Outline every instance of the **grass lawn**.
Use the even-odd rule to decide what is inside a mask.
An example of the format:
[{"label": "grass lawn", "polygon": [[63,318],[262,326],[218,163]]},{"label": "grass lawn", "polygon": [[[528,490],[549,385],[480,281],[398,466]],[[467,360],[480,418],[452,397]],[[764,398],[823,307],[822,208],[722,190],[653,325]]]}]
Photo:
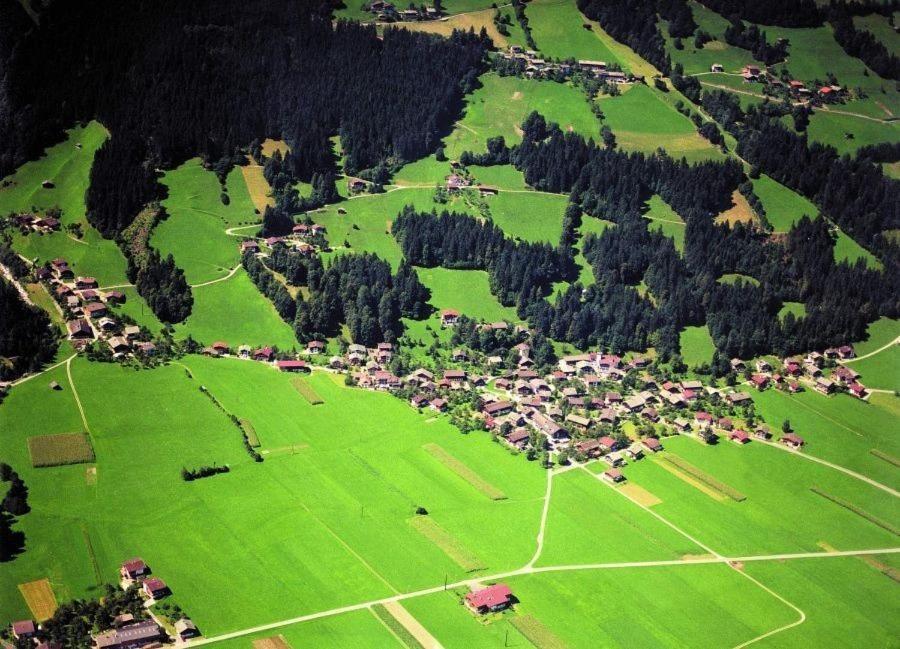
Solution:
[{"label": "grass lawn", "polygon": [[728,273],[730,274],[725,274],[718,278],[718,282],[725,284],[733,285],[739,282],[748,283],[754,286],[759,286],[760,282],[756,278],[746,275],[738,273]]},{"label": "grass lawn", "polygon": [[[852,646],[858,641],[859,633],[864,632],[867,646],[891,646],[900,634],[900,619],[896,597],[897,583],[860,556],[840,559],[794,561],[783,563],[754,563],[745,567],[745,571],[771,588],[803,610],[807,617],[803,624],[773,636],[766,641],[766,646],[774,648],[811,648],[829,646]],[[888,563],[890,559],[871,557],[877,563]]]},{"label": "grass lawn", "polygon": [[680,333],[680,342],[681,354],[684,361],[688,366],[693,366],[705,362],[710,362],[715,349],[713,341],[708,329],[705,325],[703,326],[687,327]]},{"label": "grass lawn", "polygon": [[432,293],[430,303],[437,309],[456,309],[461,313],[477,320],[482,319],[489,322],[502,320],[519,321],[515,308],[502,306],[490,292],[488,276],[487,272],[476,270],[458,270],[436,267],[436,268],[417,268],[420,280]]},{"label": "grass lawn", "polygon": [[800,302],[784,302],[778,314],[779,319],[782,319],[789,313],[793,314],[795,318],[799,319],[806,315],[806,308],[804,304]]},{"label": "grass lawn", "polygon": [[[869,453],[874,449],[900,459],[900,442],[895,434],[898,411],[896,398],[891,395],[873,395],[868,404],[846,395],[827,397],[812,390],[793,395],[773,390],[752,393],[757,412],[777,431],[784,420],[789,420],[792,426],[807,442],[806,452],[860,472],[895,488],[900,485],[896,467]],[[863,383],[868,384],[867,376],[862,374]]]},{"label": "grass lawn", "polygon": [[700,136],[690,120],[676,111],[662,96],[660,92],[642,84],[635,84],[617,97],[599,98],[598,103],[605,116],[603,123],[611,128],[621,149],[649,152],[662,148],[675,158],[686,157],[691,161],[706,159],[722,159],[722,154],[705,139]]},{"label": "grass lawn", "polygon": [[193,289],[194,303],[192,312],[186,321],[175,326],[176,338],[191,337],[206,344],[211,344],[217,340],[224,340],[234,346],[245,344],[256,346],[270,345],[285,350],[300,347],[290,326],[283,321],[267,298],[263,296],[241,267],[230,279]]},{"label": "grass lawn", "polygon": [[[444,210],[462,212],[471,212],[471,208],[461,197],[444,204],[434,203],[434,187],[400,188],[383,194],[364,195],[329,206],[310,214],[314,221],[325,226],[327,231],[326,235],[333,252],[323,255],[326,260],[334,255],[352,252],[371,252],[391,263],[394,268],[398,266],[402,257],[399,245],[390,233],[390,225],[405,205],[411,205],[420,211]],[[350,248],[345,247],[344,242],[349,242]],[[338,210],[344,210],[347,214],[340,214]]]},{"label": "grass lawn", "polygon": [[[105,239],[87,222],[84,198],[95,153],[108,137],[106,129],[95,121],[83,126],[77,126],[69,130],[65,140],[47,149],[41,158],[25,164],[4,180],[12,184],[0,188],[0,214],[36,210],[39,214],[52,207],[61,208],[63,225],[80,224],[83,232],[83,239],[77,239],[62,230],[46,235],[33,233],[23,237],[17,233],[13,237],[13,246],[21,254],[40,263],[59,257],[67,259],[77,274],[95,276],[102,286],[127,283],[125,275],[126,261],[114,241]],[[45,189],[40,185],[45,179],[54,182],[54,188]]]},{"label": "grass lawn", "polygon": [[[239,261],[239,238],[227,235],[225,228],[258,222],[241,169],[233,168],[226,180],[230,202],[226,207],[220,199],[222,188],[215,174],[203,168],[200,160],[195,158],[166,173],[161,182],[168,188],[168,198],[162,203],[170,217],[156,225],[150,243],[163,254],[173,254],[177,265],[182,268],[189,283],[201,283],[225,276]],[[244,233],[251,234],[254,230],[248,229]]]},{"label": "grass lawn", "polygon": [[712,477],[747,496],[739,502],[724,497],[715,498],[669,471],[660,457],[633,462],[623,470],[628,479],[663,500],[653,510],[718,552],[730,557],[772,553],[819,551],[818,543],[825,538],[841,548],[894,547],[896,536],[859,515],[830,502],[810,489],[815,486],[832,495],[839,497],[896,526],[900,515],[893,502],[880,490],[835,470],[797,457],[787,452],[753,442],[742,448],[724,440],[712,448],[686,437],[664,439],[665,453],[673,453]]},{"label": "grass lawn", "polygon": [[667,204],[657,195],[653,195],[648,202],[648,209],[643,216],[652,221],[648,225],[649,229],[658,231],[672,239],[677,250],[683,253],[686,227],[682,218]]},{"label": "grass lawn", "polygon": [[[833,146],[840,154],[848,154],[853,155],[860,147],[883,142],[895,142],[900,140],[900,129],[895,122],[888,123],[878,122],[860,117],[821,110],[816,110],[810,118],[810,122],[807,130],[810,140]],[[838,111],[843,108],[838,106]]]},{"label": "grass lawn", "polygon": [[854,349],[857,355],[860,356],[873,352],[890,343],[900,335],[900,320],[883,317],[869,325],[867,332],[868,336],[866,340],[860,342],[854,343]]},{"label": "grass lawn", "polygon": [[446,151],[449,158],[457,158],[464,150],[484,151],[488,137],[504,136],[508,145],[520,142],[519,127],[527,115],[536,110],[548,120],[560,124],[561,128],[573,130],[587,137],[599,138],[600,126],[590,109],[582,91],[570,85],[511,77],[501,77],[495,74],[486,74],[481,77],[482,86],[468,97],[464,116],[446,140]]},{"label": "grass lawn", "polygon": [[703,549],[651,516],[593,475],[581,470],[573,470],[555,477],[544,547],[537,565],[555,565],[579,563],[677,559],[687,554],[704,554]]},{"label": "grass lawn", "polygon": [[[188,357],[182,360],[194,378],[179,364],[143,371],[78,359],[72,370],[87,416],[97,456],[97,474],[90,484],[83,465],[33,470],[27,460],[26,436],[78,430],[80,421],[62,373],[16,387],[0,410],[0,454],[18,470],[28,485],[33,512],[23,518],[29,549],[0,573],[0,617],[14,620],[26,614],[15,585],[47,576],[61,600],[91,594],[96,581],[81,525],[85,524],[102,580],[113,581],[120,560],[141,555],[171,587],[181,605],[208,635],[432,585],[466,575],[440,548],[407,523],[417,505],[425,506],[437,524],[493,571],[519,566],[532,554],[544,484],[542,472],[479,435],[462,436],[443,418],[432,420],[389,395],[345,388],[340,378],[321,372],[306,379],[325,402],[313,407],[296,393],[288,376],[267,365],[250,361]],[[488,500],[423,448],[428,443],[435,443],[509,496],[505,501]],[[203,384],[229,412],[252,423],[262,443],[265,463],[253,463],[242,449],[239,430],[199,390]],[[182,467],[229,463],[231,473],[186,484],[178,475]],[[44,379],[59,378],[65,390],[51,393]],[[127,526],[120,522],[136,510],[142,515]],[[32,411],[38,399],[45,405],[38,414]],[[494,542],[500,533],[509,536],[503,544]]]},{"label": "grass lawn", "polygon": [[515,193],[501,191],[497,196],[487,197],[487,203],[490,209],[493,222],[501,228],[508,236],[531,242],[547,242],[557,245],[562,232],[562,220],[569,198],[564,195],[525,192]]},{"label": "grass lawn", "polygon": [[536,0],[528,5],[526,12],[534,39],[541,54],[545,57],[559,59],[568,58],[594,60],[623,64],[597,34],[593,28],[585,30],[584,25],[591,23],[578,11],[574,0]]},{"label": "grass lawn", "polygon": [[851,367],[862,375],[863,384],[871,388],[893,390],[900,390],[900,345],[894,345],[873,356],[861,360],[852,364]]}]

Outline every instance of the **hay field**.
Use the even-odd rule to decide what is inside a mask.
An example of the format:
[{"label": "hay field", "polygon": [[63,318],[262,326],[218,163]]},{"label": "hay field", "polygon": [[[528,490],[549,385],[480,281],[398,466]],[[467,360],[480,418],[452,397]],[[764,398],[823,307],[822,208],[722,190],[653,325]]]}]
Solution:
[{"label": "hay field", "polygon": [[49,467],[74,464],[89,463],[95,460],[94,450],[88,437],[85,433],[71,433],[67,434],[40,435],[28,438],[28,446],[32,467]]}]

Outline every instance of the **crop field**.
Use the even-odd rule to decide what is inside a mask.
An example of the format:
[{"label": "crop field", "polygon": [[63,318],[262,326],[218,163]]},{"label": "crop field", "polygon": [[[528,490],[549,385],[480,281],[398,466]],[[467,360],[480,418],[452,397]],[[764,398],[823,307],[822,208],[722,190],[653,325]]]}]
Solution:
[{"label": "crop field", "polygon": [[[78,239],[63,230],[44,235],[33,233],[25,236],[15,233],[12,246],[23,256],[43,262],[59,257],[67,259],[77,274],[95,276],[102,285],[127,283],[125,276],[126,261],[113,240],[104,239],[86,220],[84,198],[94,154],[108,137],[106,129],[96,121],[70,129],[65,140],[47,149],[40,159],[26,163],[6,179],[10,184],[0,188],[0,214],[36,210],[40,213],[57,206],[62,212],[61,219],[62,225],[78,224],[82,227],[83,237]],[[41,187],[43,180],[49,180],[55,185],[51,188]]]},{"label": "crop field", "polygon": [[679,158],[683,156],[692,161],[704,159],[721,159],[722,154],[706,140],[698,134],[692,122],[677,111],[659,96],[660,92],[645,85],[636,84],[617,97],[604,97],[599,99],[598,103],[605,116],[603,123],[612,129],[619,147],[625,150],[652,152],[661,147],[674,157]]},{"label": "crop field", "polygon": [[536,110],[545,116],[546,120],[558,123],[562,129],[575,131],[587,137],[599,138],[600,127],[590,108],[582,91],[574,86],[547,81],[541,81],[499,76],[495,74],[486,74],[480,77],[482,86],[468,97],[464,116],[446,140],[447,157],[456,158],[465,150],[484,151],[488,137],[503,136],[510,145],[520,141],[519,127],[527,115]]},{"label": "crop field", "polygon": [[69,433],[65,434],[41,435],[28,438],[28,446],[32,467],[49,467],[93,462],[95,458],[88,435],[82,433]]},{"label": "crop field", "polygon": [[690,366],[705,362],[707,363],[711,361],[715,347],[708,329],[706,326],[696,326],[694,327],[687,327],[681,332],[680,337],[681,354],[685,363]]},{"label": "crop field", "polygon": [[[151,244],[163,254],[172,254],[178,266],[184,270],[187,281],[192,284],[205,282],[223,277],[240,261],[239,247],[240,238],[225,233],[225,228],[257,222],[261,218],[256,214],[240,169],[234,168],[225,180],[230,203],[226,206],[220,199],[222,188],[215,174],[203,168],[199,159],[193,159],[164,175],[162,182],[168,189],[168,198],[162,203],[170,216],[157,225],[151,238]],[[244,230],[248,235],[253,230]]]},{"label": "crop field", "polygon": [[291,382],[294,387],[301,396],[311,405],[321,405],[324,401],[307,381],[299,377],[294,377]]},{"label": "crop field", "polygon": [[[461,313],[477,320],[481,319],[490,322],[502,320],[519,321],[515,308],[502,306],[490,292],[488,275],[485,271],[473,270],[458,270],[436,267],[436,268],[417,268],[420,280],[431,292],[430,304],[439,311],[443,309],[456,309]],[[432,319],[439,326],[439,313]]]},{"label": "crop field", "polygon": [[410,525],[437,546],[461,568],[467,572],[472,572],[483,567],[482,562],[463,546],[451,535],[430,517],[426,515],[418,515],[410,519]]},{"label": "crop field", "polygon": [[57,608],[57,602],[50,582],[46,578],[22,584],[19,584],[18,588],[35,619],[40,622],[48,619],[53,616]]},{"label": "crop field", "polygon": [[[598,35],[594,28],[595,24],[588,20],[578,11],[574,0],[536,0],[528,5],[526,12],[533,37],[542,55],[548,58],[565,59],[569,58],[606,61],[608,63],[617,63],[627,70],[625,62],[619,60]],[[587,24],[591,29],[585,28]]]},{"label": "crop field", "polygon": [[225,280],[193,289],[194,303],[191,315],[182,323],[175,326],[175,336],[182,339],[190,335],[196,340],[210,344],[217,340],[224,340],[235,346],[246,344],[253,346],[275,346],[285,350],[300,347],[291,327],[282,320],[266,297],[261,294],[241,267],[233,276]]},{"label": "crop field", "polygon": [[248,193],[253,204],[258,213],[262,214],[267,206],[274,206],[275,202],[273,197],[270,195],[271,189],[263,174],[263,166],[251,163],[240,168]]}]

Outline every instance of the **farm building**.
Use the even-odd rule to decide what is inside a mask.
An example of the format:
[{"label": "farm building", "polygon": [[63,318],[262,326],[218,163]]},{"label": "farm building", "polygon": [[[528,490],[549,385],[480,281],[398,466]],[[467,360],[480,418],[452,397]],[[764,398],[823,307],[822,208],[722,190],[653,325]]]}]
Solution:
[{"label": "farm building", "polygon": [[491,612],[500,611],[510,607],[514,602],[514,597],[510,588],[505,584],[501,583],[490,586],[480,590],[469,593],[465,597],[465,603],[471,610],[479,614],[485,614]]},{"label": "farm building", "polygon": [[164,633],[154,620],[146,620],[128,625],[121,628],[92,635],[94,649],[135,649],[146,646],[164,639]]},{"label": "farm building", "polygon": [[142,590],[149,598],[157,600],[171,593],[166,583],[161,578],[150,578],[143,582]]},{"label": "farm building", "polygon": [[141,558],[134,558],[123,563],[120,569],[120,574],[123,579],[134,580],[142,578],[150,574],[151,572],[149,567]]},{"label": "farm building", "polygon": [[36,632],[36,624],[31,620],[21,620],[23,621],[12,622],[11,629],[13,637],[18,640],[32,638]]}]

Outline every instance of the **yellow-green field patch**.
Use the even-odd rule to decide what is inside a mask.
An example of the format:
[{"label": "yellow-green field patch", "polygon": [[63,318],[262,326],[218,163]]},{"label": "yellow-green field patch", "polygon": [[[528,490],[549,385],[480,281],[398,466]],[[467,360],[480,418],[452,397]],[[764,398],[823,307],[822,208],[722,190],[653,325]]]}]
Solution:
[{"label": "yellow-green field patch", "polygon": [[93,462],[95,458],[94,452],[86,433],[66,433],[65,434],[32,436],[28,438],[28,445],[32,466],[36,468],[85,463]]},{"label": "yellow-green field patch", "polygon": [[712,476],[678,456],[670,453],[660,457],[665,462],[672,464],[680,470],[701,482],[708,487],[727,496],[733,500],[739,502],[746,500],[746,496],[735,489]]},{"label": "yellow-green field patch", "polygon": [[737,223],[752,223],[755,219],[755,215],[746,198],[739,191],[735,190],[732,194],[732,206],[727,210],[719,214],[715,219],[716,224],[726,224],[733,227]]},{"label": "yellow-green field patch", "polygon": [[290,151],[289,145],[285,142],[281,140],[276,140],[271,138],[267,138],[262,143],[261,149],[264,156],[271,157],[277,150],[283,155]]},{"label": "yellow-green field patch", "polygon": [[900,459],[892,456],[891,455],[877,449],[871,449],[870,454],[891,464],[897,467],[900,467]]},{"label": "yellow-green field patch", "polygon": [[303,379],[299,377],[294,377],[291,382],[295,389],[312,405],[319,405],[325,402],[314,389]]},{"label": "yellow-green field patch", "polygon": [[52,617],[57,608],[57,601],[51,585],[48,579],[45,578],[17,585],[19,590],[31,612],[35,620],[42,622]]},{"label": "yellow-green field patch", "polygon": [[649,507],[660,504],[662,500],[641,486],[637,484],[629,482],[621,487],[620,491],[626,495],[630,499],[641,505]]},{"label": "yellow-green field patch", "polygon": [[568,646],[539,620],[531,615],[522,615],[510,618],[510,623],[538,649],[564,649]]},{"label": "yellow-green field patch", "polygon": [[723,503],[728,498],[719,492],[709,487],[700,481],[681,471],[674,465],[664,461],[659,461],[658,465],[676,477],[715,500]]},{"label": "yellow-green field patch", "polygon": [[468,573],[484,567],[477,557],[473,554],[454,537],[430,517],[426,515],[417,515],[409,520],[409,524],[417,531],[437,546],[458,565]]},{"label": "yellow-green field patch", "polygon": [[253,649],[291,649],[291,645],[286,640],[283,635],[269,637],[253,640],[252,643]]},{"label": "yellow-green field patch", "polygon": [[259,165],[250,164],[240,167],[240,168],[252,202],[255,208],[262,214],[267,206],[274,206],[274,198],[270,195],[271,189],[263,174],[263,167]]},{"label": "yellow-green field patch", "polygon": [[508,498],[501,490],[491,484],[462,462],[450,454],[438,444],[430,443],[423,446],[425,450],[452,471],[476,489],[492,500],[500,500]]},{"label": "yellow-green field patch", "polygon": [[251,422],[246,419],[239,419],[239,423],[248,440],[249,445],[255,448],[260,446],[260,442],[257,434]]}]

